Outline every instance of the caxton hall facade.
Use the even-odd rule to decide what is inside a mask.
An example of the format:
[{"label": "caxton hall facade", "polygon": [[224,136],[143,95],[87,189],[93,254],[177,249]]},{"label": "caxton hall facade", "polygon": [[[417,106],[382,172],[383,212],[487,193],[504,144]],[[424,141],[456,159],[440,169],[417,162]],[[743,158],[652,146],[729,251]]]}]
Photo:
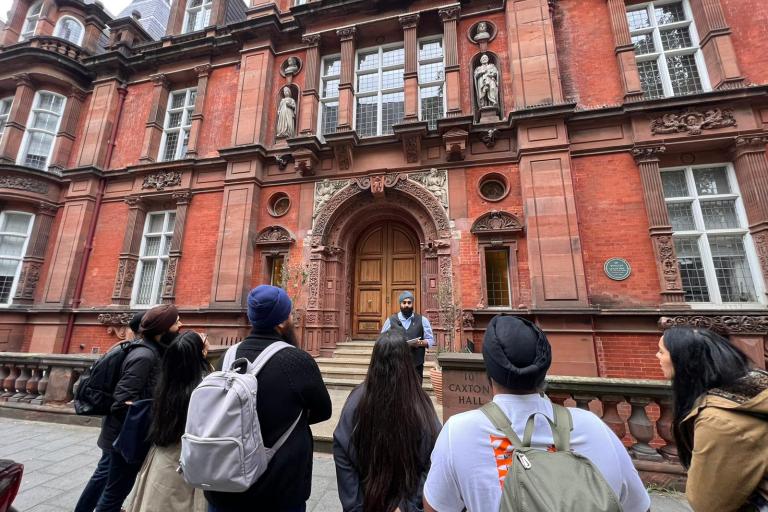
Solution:
[{"label": "caxton hall facade", "polygon": [[102,352],[125,334],[129,311],[174,301],[186,326],[206,331],[214,343],[227,344],[248,334],[243,300],[251,287],[265,282],[284,285],[295,300],[302,346],[314,355],[330,356],[339,340],[374,338],[405,288],[415,292],[417,309],[430,317],[445,349],[481,348],[484,325],[499,311],[524,315],[539,323],[552,339],[556,374],[661,378],[654,355],[660,330],[674,324],[711,326],[731,336],[762,366],[766,356],[768,256],[768,43],[764,37],[768,16],[759,0],[493,0],[478,2],[343,0],[316,1],[138,0],[115,18],[99,4],[70,0],[15,0],[2,35],[0,53],[0,350],[51,353]]}]

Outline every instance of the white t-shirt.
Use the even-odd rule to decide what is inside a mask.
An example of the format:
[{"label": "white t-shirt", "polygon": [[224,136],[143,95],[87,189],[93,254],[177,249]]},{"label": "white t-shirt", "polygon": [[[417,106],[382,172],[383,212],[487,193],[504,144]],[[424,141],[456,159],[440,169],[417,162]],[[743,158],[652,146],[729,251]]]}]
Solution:
[{"label": "white t-shirt", "polygon": [[[466,508],[470,512],[492,512],[498,510],[502,493],[503,480],[512,461],[513,446],[492,424],[482,411],[474,410],[452,416],[445,424],[436,442],[431,458],[431,468],[424,487],[424,495],[428,503],[439,512],[459,512]],[[623,444],[604,422],[589,411],[569,407],[573,422],[571,434],[571,449],[588,458],[599,469],[619,500],[624,512],[646,512],[650,506],[650,499]],[[552,404],[548,399],[537,394],[524,395],[495,395],[494,400],[508,417],[515,432],[522,439],[527,418],[534,412],[541,412],[553,419]],[[545,419],[537,416],[532,441],[532,447],[549,448],[553,443],[551,431]]]}]

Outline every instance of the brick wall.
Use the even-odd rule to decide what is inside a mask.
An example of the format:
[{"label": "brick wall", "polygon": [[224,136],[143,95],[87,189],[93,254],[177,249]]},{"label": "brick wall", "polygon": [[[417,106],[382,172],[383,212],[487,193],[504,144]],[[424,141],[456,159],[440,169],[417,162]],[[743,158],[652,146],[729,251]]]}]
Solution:
[{"label": "brick wall", "polygon": [[768,83],[768,51],[766,51],[766,33],[765,28],[768,24],[768,10],[763,0],[720,0],[722,5],[726,20],[732,32],[732,39],[741,71],[747,79],[747,83],[762,84]]},{"label": "brick wall", "polygon": [[205,101],[204,116],[199,137],[198,158],[213,157],[218,156],[218,149],[231,146],[232,123],[234,119],[235,101],[239,76],[238,68],[233,66],[212,70],[208,83]]},{"label": "brick wall", "polygon": [[95,233],[93,247],[87,270],[87,277],[84,284],[81,307],[99,307],[110,304],[114,286],[120,252],[124,236],[125,220],[128,214],[128,206],[122,202],[103,202]]},{"label": "brick wall", "polygon": [[111,168],[118,169],[137,164],[141,153],[146,124],[151,106],[153,85],[151,81],[129,86],[120,118],[116,138],[116,146],[112,157]]},{"label": "brick wall", "polygon": [[658,343],[659,335],[654,334],[642,335],[616,334],[595,335],[595,340],[598,358],[598,369],[601,377],[659,379],[664,378],[655,355],[658,349]]}]

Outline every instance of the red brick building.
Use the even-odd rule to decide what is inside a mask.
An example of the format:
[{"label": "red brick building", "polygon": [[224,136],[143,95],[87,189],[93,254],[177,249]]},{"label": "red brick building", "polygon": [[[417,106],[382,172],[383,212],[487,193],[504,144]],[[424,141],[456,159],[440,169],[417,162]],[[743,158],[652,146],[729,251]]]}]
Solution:
[{"label": "red brick building", "polygon": [[550,333],[558,373],[623,377],[661,377],[654,356],[660,329],[671,324],[711,325],[727,333],[764,366],[766,356],[768,256],[768,44],[764,38],[768,16],[758,0],[493,0],[464,2],[351,0],[292,1],[188,0],[137,0],[115,19],[100,4],[69,0],[16,0],[0,41],[0,119],[4,128],[0,144],[0,350],[74,353],[102,351],[123,335],[129,311],[170,300],[179,306],[184,323],[226,343],[248,333],[243,300],[252,285],[281,282],[296,299],[303,346],[315,355],[331,355],[338,340],[373,337],[405,288],[415,290],[418,309],[429,315],[446,344],[461,350],[469,339],[480,347],[484,325],[498,311],[528,315]]}]

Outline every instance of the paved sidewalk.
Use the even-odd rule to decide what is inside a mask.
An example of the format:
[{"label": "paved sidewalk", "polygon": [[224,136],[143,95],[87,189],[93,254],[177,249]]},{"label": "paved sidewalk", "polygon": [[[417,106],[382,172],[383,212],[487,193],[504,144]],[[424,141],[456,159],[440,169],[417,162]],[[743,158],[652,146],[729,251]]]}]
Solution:
[{"label": "paved sidewalk", "polygon": [[[81,491],[96,465],[100,452],[95,443],[99,432],[96,428],[0,418],[0,458],[10,458],[25,465],[21,491],[13,505],[21,512],[57,512],[73,510]],[[338,499],[334,466],[332,456],[316,452],[314,459],[312,494],[307,507],[308,512],[341,512],[341,506]],[[687,512],[691,510],[679,496],[673,493],[654,493],[652,510],[666,512]]]}]

